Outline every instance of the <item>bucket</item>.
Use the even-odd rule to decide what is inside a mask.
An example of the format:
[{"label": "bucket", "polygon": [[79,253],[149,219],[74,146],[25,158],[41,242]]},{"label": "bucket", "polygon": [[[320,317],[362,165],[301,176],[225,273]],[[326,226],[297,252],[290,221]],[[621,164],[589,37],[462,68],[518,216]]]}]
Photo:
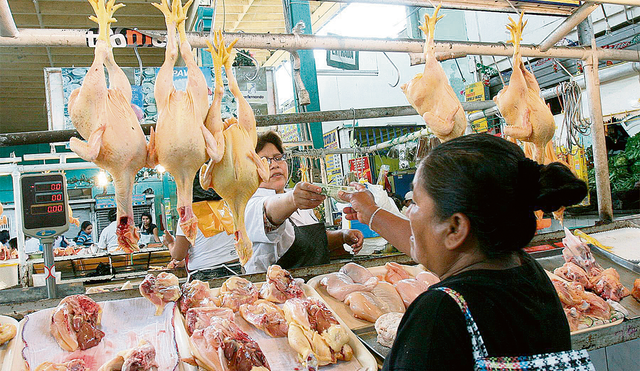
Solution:
[{"label": "bucket", "polygon": [[15,262],[7,263],[0,263],[0,287],[11,287],[17,285],[19,281],[18,272],[18,264],[17,259]]}]

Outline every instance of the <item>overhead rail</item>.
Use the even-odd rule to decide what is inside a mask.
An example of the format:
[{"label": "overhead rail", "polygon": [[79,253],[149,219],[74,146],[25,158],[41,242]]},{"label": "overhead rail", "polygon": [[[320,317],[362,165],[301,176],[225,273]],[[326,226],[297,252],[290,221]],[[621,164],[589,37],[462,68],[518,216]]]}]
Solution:
[{"label": "overhead rail", "polygon": [[570,16],[568,17],[540,43],[539,47],[542,52],[549,50],[552,47],[570,32],[579,24],[587,18],[599,5],[595,3],[584,3]]}]

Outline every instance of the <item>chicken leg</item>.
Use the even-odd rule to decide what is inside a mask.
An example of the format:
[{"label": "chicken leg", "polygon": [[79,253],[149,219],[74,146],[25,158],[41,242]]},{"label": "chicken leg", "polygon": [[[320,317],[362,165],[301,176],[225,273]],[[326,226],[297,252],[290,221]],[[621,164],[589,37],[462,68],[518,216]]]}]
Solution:
[{"label": "chicken leg", "polygon": [[[131,106],[131,86],[125,74],[115,62],[108,34],[110,24],[117,21],[112,16],[123,4],[114,5],[115,0],[89,0],[96,15],[89,18],[99,24],[99,34],[93,63],[85,78],[81,87],[73,91],[69,99],[69,111],[72,122],[82,137],[89,140],[84,142],[76,138],[70,138],[70,148],[86,161],[92,162],[111,173],[115,183],[118,225],[117,232],[119,248],[127,252],[136,251],[139,234],[134,226],[132,200],[132,192],[136,173],[144,166],[147,155],[145,138],[136,116]],[[103,65],[107,68],[111,88],[107,88]]]},{"label": "chicken leg", "polygon": [[438,6],[432,16],[425,14],[425,24],[419,28],[426,34],[426,41],[424,47],[424,53],[426,58],[424,72],[418,74],[410,81],[401,87],[409,102],[423,118],[430,130],[443,142],[463,135],[467,126],[467,121],[461,104],[449,82],[446,74],[436,58],[434,33],[436,24],[443,16],[437,16],[441,6]]},{"label": "chicken leg", "polygon": [[[219,135],[221,128],[224,140],[224,154],[218,163],[213,159],[200,169],[200,181],[203,189],[213,188],[227,203],[232,211],[235,227],[236,248],[241,264],[245,264],[252,255],[252,243],[248,238],[244,221],[246,204],[257,189],[261,180],[266,181],[269,177],[269,168],[267,162],[259,157],[255,151],[257,140],[255,117],[249,104],[242,95],[232,70],[232,61],[230,54],[235,41],[226,47],[221,32],[217,32],[215,38],[216,48],[210,47],[216,73],[216,95],[208,113],[205,126],[211,130],[214,137]],[[222,87],[221,66],[224,65],[231,92],[238,102],[238,118],[231,118],[226,120],[221,127],[220,110]]]},{"label": "chicken leg", "polygon": [[553,116],[549,108],[540,96],[540,89],[534,75],[526,69],[520,51],[520,44],[522,40],[522,32],[527,23],[522,21],[524,13],[521,13],[517,23],[509,16],[510,23],[506,26],[511,34],[511,38],[508,42],[514,44],[513,71],[509,84],[502,89],[494,99],[507,124],[505,131],[505,135],[524,142],[529,142],[533,144],[532,158],[540,164],[545,164],[545,148],[547,144],[553,137],[555,130],[555,124]]},{"label": "chicken leg", "polygon": [[[152,4],[164,14],[167,28],[167,43],[164,62],[158,74],[154,91],[159,114],[155,133],[152,132],[149,146],[150,166],[160,162],[175,179],[177,190],[177,209],[180,217],[179,224],[187,239],[194,245],[197,232],[197,219],[192,208],[192,187],[195,174],[207,159],[207,148],[217,148],[212,135],[202,135],[205,129],[204,122],[208,107],[208,90],[204,76],[196,63],[186,36],[185,27],[186,13],[193,0],[188,1],[183,8],[180,0],[173,0],[170,10],[168,0],[163,0],[160,4]],[[188,78],[186,91],[177,91],[173,84],[173,68],[178,56],[178,48],[176,44],[176,30],[178,31],[180,43],[179,49],[188,69]]]}]

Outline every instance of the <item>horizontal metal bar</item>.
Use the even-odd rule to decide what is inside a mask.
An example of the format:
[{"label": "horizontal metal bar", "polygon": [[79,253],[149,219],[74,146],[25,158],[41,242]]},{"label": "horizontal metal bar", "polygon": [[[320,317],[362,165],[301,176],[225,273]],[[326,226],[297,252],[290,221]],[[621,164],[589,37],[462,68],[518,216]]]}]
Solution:
[{"label": "horizontal metal bar", "polygon": [[[227,42],[238,39],[236,47],[248,49],[293,50],[319,49],[326,50],[353,50],[366,51],[422,53],[424,44],[423,40],[397,39],[383,39],[348,37],[285,34],[227,33],[223,36]],[[42,29],[20,29],[17,37],[0,37],[0,46],[65,46],[86,47],[86,30]],[[501,43],[466,42],[456,41],[436,41],[435,51],[441,53],[464,53],[470,55],[512,56],[514,47]],[[554,47],[543,53],[537,46],[521,45],[521,55],[527,57],[547,57],[581,59],[585,59],[590,56],[592,52],[591,48],[577,47]],[[599,48],[594,51],[600,60],[640,61],[640,52],[631,50],[603,49]],[[192,47],[199,48],[206,48],[207,36],[202,36],[198,33],[188,33],[188,39]],[[142,30],[139,32],[163,39],[167,33],[163,31],[146,31]]]},{"label": "horizontal metal bar", "polygon": [[[397,107],[383,107],[339,110],[281,114],[256,116],[256,124],[260,127],[300,123],[322,122],[358,119],[363,119],[418,115],[413,106],[399,106]],[[48,143],[61,142],[67,142],[71,137],[80,136],[76,130],[59,130],[57,131],[42,131],[0,134],[0,147],[7,146]],[[462,105],[466,111],[486,110],[496,105],[491,101],[481,101],[479,102],[463,102]],[[142,128],[145,134],[149,134],[150,129],[155,124],[143,124]]]},{"label": "horizontal metal bar", "polygon": [[541,51],[545,51],[552,47],[565,36],[581,22],[587,18],[599,5],[597,4],[593,4],[583,3],[573,14],[567,18],[541,42],[539,46]]}]

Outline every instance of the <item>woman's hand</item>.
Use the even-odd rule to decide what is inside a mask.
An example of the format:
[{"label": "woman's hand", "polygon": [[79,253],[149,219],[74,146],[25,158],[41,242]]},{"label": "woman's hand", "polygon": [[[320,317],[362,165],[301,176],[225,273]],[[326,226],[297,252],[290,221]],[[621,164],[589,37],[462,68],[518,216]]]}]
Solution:
[{"label": "woman's hand", "polygon": [[293,202],[297,209],[312,209],[318,206],[325,200],[326,196],[321,194],[322,189],[319,187],[311,184],[307,182],[298,182],[294,188],[293,192],[291,192],[293,200]]},{"label": "woman's hand", "polygon": [[356,188],[356,192],[345,192],[341,191],[337,194],[341,199],[350,203],[352,207],[346,207],[342,212],[347,220],[357,220],[366,225],[368,225],[371,215],[378,207],[375,202],[375,200],[371,192],[368,191],[364,185],[357,183],[352,183],[350,184]]},{"label": "woman's hand", "polygon": [[165,232],[163,238],[162,244],[168,248],[171,249],[173,244],[174,244],[175,239],[174,238],[168,230],[165,230]]},{"label": "woman's hand", "polygon": [[350,229],[352,230],[342,230],[343,243],[350,245],[353,250],[354,255],[358,253],[362,248],[363,243],[364,239],[362,232],[358,230]]}]

